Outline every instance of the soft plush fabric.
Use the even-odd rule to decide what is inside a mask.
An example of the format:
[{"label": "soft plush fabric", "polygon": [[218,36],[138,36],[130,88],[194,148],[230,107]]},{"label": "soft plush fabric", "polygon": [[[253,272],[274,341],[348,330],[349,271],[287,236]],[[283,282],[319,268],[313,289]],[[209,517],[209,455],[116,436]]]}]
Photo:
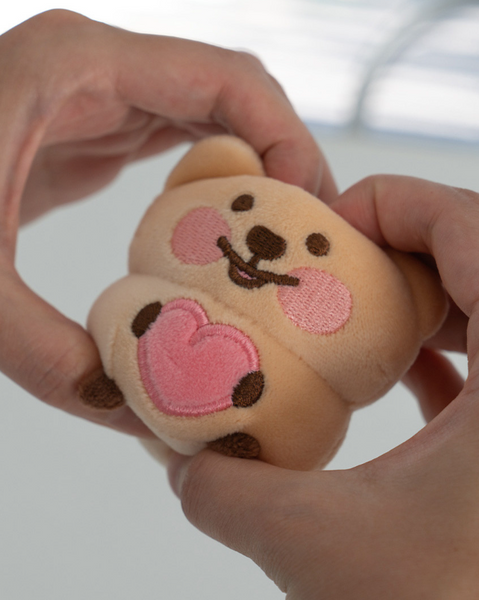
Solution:
[{"label": "soft plush fabric", "polygon": [[246,143],[229,136],[218,136],[197,143],[173,171],[162,194],[152,204],[138,228],[130,248],[129,275],[106,290],[91,310],[88,326],[99,348],[107,378],[122,392],[127,403],[161,439],[177,451],[192,454],[207,446],[226,454],[264,460],[287,468],[308,469],[326,464],[342,442],[352,410],[382,396],[410,368],[424,340],[435,333],[444,319],[447,303],[439,280],[425,265],[409,256],[378,248],[317,199],[302,190],[264,176],[260,159]]}]

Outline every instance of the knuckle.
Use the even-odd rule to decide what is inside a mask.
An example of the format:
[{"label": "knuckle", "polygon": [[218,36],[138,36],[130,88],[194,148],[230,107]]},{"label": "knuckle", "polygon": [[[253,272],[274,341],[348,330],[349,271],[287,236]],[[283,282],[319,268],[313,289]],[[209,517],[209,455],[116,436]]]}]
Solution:
[{"label": "knuckle", "polygon": [[[113,28],[68,10],[60,9],[53,9],[34,17],[15,28],[0,41],[5,51],[0,53],[0,70],[15,81],[28,82],[29,88],[33,90],[35,101],[34,105],[36,113],[39,117],[49,119],[60,110],[61,105],[80,90],[90,94],[90,90],[103,89],[111,85],[108,76],[108,62],[111,56],[111,35],[107,37],[106,32],[116,32]],[[2,65],[1,54],[9,58],[7,63]]]},{"label": "knuckle", "polygon": [[286,92],[284,87],[283,86],[279,81],[277,78],[270,74],[269,76],[272,83],[278,90],[281,93],[286,96]]},{"label": "knuckle", "polygon": [[80,14],[66,9],[57,8],[51,9],[34,16],[30,21],[37,26],[42,25],[46,27],[56,27],[59,25],[65,24],[87,22],[87,18]]},{"label": "knuckle", "polygon": [[52,9],[34,16],[14,28],[10,33],[17,38],[19,42],[22,42],[22,52],[26,45],[33,46],[41,43],[43,47],[42,50],[48,47],[48,42],[64,32],[66,28],[79,27],[92,22],[91,20],[78,13],[64,9]]},{"label": "knuckle", "polygon": [[240,55],[247,65],[264,70],[264,66],[262,62],[256,55],[251,52],[242,50],[244,51],[239,51]]},{"label": "knuckle", "polygon": [[39,60],[47,63],[47,68],[52,68],[64,54],[64,46],[67,45],[68,40],[76,42],[75,30],[81,30],[86,24],[94,22],[77,13],[62,9],[53,9],[34,16],[11,30],[1,38],[2,43],[9,52],[9,58],[16,71],[21,69],[27,72],[30,76],[34,76],[38,69]]},{"label": "knuckle", "polygon": [[452,188],[458,196],[461,199],[472,206],[479,207],[479,194],[471,190],[464,188],[456,187]]},{"label": "knuckle", "polygon": [[265,67],[260,59],[255,55],[247,51],[241,50],[239,51],[233,51],[234,57],[235,59],[243,70],[251,74],[263,76],[266,75],[266,71]]}]

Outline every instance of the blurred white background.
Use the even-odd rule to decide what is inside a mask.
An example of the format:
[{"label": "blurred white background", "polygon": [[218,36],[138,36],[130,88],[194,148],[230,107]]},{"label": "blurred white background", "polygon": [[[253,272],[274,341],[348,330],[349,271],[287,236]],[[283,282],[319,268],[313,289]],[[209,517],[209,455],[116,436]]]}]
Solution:
[{"label": "blurred white background", "polygon": [[[341,190],[368,174],[383,172],[413,175],[479,191],[479,9],[477,3],[417,1],[217,0],[136,1],[111,3],[65,1],[62,6],[116,25],[140,31],[181,36],[256,52],[285,87],[303,118],[308,122],[327,155]],[[119,600],[257,598],[272,600],[284,597],[253,563],[197,532],[182,515],[181,508],[168,486],[164,470],[145,454],[136,441],[48,408],[0,375],[0,598],[7,600]],[[136,224],[185,148],[128,168],[113,185],[87,202],[59,210],[25,229],[19,238],[18,270],[34,290],[71,317],[84,324],[91,303],[109,283],[125,274],[127,249]],[[424,425],[415,402],[399,385],[385,399],[356,413],[346,441],[329,468],[346,468],[378,456],[411,436]],[[0,32],[55,4],[34,0],[1,9]],[[453,357],[461,370],[466,373],[465,357]]]}]

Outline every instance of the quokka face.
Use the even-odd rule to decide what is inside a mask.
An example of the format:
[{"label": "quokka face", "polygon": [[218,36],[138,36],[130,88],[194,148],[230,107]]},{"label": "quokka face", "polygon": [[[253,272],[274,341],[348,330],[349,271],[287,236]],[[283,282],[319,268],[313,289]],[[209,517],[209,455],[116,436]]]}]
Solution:
[{"label": "quokka face", "polygon": [[381,397],[402,375],[415,358],[423,340],[439,328],[445,313],[445,300],[439,283],[424,266],[407,256],[387,254],[361,235],[319,200],[296,187],[265,177],[258,156],[246,144],[227,135],[198,142],[171,174],[164,192],[153,202],[137,230],[130,249],[130,275],[108,289],[93,307],[88,324],[99,347],[106,374],[114,380],[128,403],[162,440],[180,452],[192,454],[207,446],[232,456],[255,457],[288,468],[308,469],[327,463],[343,439],[352,409]]}]

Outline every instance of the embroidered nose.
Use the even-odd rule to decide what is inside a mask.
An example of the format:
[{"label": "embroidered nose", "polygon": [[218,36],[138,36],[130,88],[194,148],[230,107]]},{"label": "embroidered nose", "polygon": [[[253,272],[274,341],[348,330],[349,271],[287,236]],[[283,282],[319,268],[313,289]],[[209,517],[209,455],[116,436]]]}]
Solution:
[{"label": "embroidered nose", "polygon": [[256,262],[262,259],[272,261],[282,256],[286,250],[286,241],[281,237],[277,235],[264,226],[259,225],[253,227],[248,233],[246,241],[248,247],[253,254]]}]

